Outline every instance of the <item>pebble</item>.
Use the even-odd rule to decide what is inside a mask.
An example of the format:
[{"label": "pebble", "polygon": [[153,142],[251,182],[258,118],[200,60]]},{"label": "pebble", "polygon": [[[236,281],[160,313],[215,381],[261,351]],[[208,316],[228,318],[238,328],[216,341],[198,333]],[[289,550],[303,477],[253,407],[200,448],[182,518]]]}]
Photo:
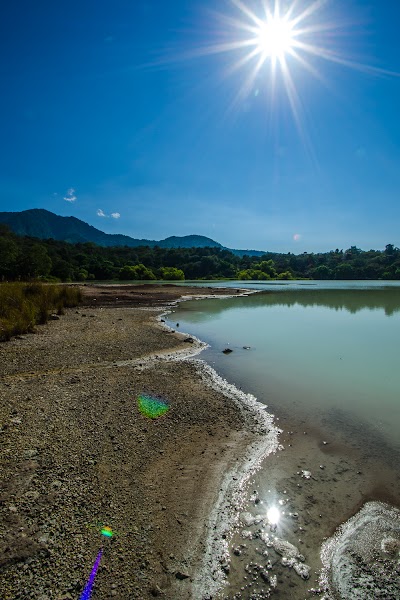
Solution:
[{"label": "pebble", "polygon": [[161,588],[156,584],[151,588],[150,592],[153,597],[157,597],[163,595],[163,592]]},{"label": "pebble", "polygon": [[40,493],[36,491],[29,491],[24,494],[24,496],[27,498],[34,501],[38,499],[40,495]]},{"label": "pebble", "polygon": [[181,571],[178,571],[175,573],[175,577],[179,580],[184,580],[189,578],[190,576],[190,575],[186,573]]}]

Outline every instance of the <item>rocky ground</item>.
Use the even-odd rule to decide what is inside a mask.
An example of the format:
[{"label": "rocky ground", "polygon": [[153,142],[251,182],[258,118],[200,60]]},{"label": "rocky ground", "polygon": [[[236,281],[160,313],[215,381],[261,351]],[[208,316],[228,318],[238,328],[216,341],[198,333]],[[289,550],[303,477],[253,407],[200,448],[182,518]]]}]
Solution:
[{"label": "rocky ground", "polygon": [[[191,361],[164,361],[166,354],[187,349],[191,346],[184,335],[167,331],[155,320],[165,305],[183,294],[201,295],[211,292],[206,289],[185,289],[168,286],[157,288],[125,286],[108,288],[84,286],[84,305],[39,328],[36,334],[23,336],[0,346],[0,576],[3,599],[63,600],[79,598],[101,545],[104,549],[93,595],[94,599],[118,598],[122,600],[158,597],[173,600],[192,598],[191,582],[198,566],[205,539],[205,520],[214,502],[221,477],[252,438],[245,426],[240,409],[222,394],[206,385]],[[159,419],[148,419],[139,412],[136,399],[141,392],[163,397],[170,405],[169,411]],[[110,540],[100,534],[101,524],[111,527],[116,533]]]}]

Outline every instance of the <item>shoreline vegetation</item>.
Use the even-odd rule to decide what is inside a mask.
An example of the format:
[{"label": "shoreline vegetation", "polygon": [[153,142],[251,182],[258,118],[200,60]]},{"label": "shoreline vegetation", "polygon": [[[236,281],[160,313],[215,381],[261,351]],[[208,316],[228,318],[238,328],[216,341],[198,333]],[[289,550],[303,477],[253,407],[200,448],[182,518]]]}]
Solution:
[{"label": "shoreline vegetation", "polygon": [[2,282],[0,286],[0,342],[10,340],[12,336],[34,332],[37,325],[43,325],[51,318],[57,320],[58,316],[65,314],[65,309],[77,306],[82,301],[82,294],[79,288],[62,285],[46,285],[40,282],[24,283],[19,282],[9,283]]},{"label": "shoreline vegetation", "polygon": [[301,279],[324,280],[400,280],[400,249],[388,243],[384,250],[363,250],[355,246],[344,250],[339,248],[325,253],[304,252],[299,254],[267,252],[258,257],[248,254],[238,255],[222,247],[163,248],[158,246],[119,247],[103,247],[90,242],[74,244],[59,240],[17,236],[5,225],[0,223],[0,281],[8,281],[38,279],[49,282],[118,281],[162,280],[169,281],[225,279],[250,281],[259,280],[284,280]]},{"label": "shoreline vegetation", "polygon": [[[201,347],[197,340],[167,328],[160,317],[180,298],[210,296],[210,290],[177,286],[114,286],[84,287],[80,308],[67,310],[62,318],[39,328],[38,335],[15,338],[0,347],[1,538],[0,563],[3,596],[6,600],[28,598],[70,599],[79,596],[101,544],[105,550],[96,583],[96,598],[144,599],[158,596],[171,600],[209,597],[207,589],[215,591],[222,576],[222,566],[214,557],[226,550],[226,533],[233,518],[233,494],[238,503],[250,471],[267,451],[275,449],[276,431],[266,411],[257,411],[256,402],[214,379],[191,358]],[[142,393],[164,400],[170,408],[162,418],[148,419],[138,410],[137,399]],[[99,532],[102,526],[111,527],[117,534],[105,542]],[[213,290],[211,296],[234,295],[233,290]],[[252,444],[252,464],[245,455]],[[238,483],[230,490],[234,472]]]}]

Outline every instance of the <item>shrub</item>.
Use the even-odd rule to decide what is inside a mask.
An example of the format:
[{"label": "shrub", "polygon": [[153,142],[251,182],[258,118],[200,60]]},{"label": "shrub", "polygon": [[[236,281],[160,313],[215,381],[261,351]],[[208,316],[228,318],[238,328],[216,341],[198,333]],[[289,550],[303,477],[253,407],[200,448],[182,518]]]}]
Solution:
[{"label": "shrub", "polygon": [[134,266],[126,265],[120,269],[119,274],[119,280],[157,280],[152,270],[146,267],[142,263],[138,263],[140,264]]},{"label": "shrub", "polygon": [[185,278],[184,272],[180,269],[178,269],[174,267],[162,267],[160,270],[160,274],[162,279],[165,280],[184,280]]},{"label": "shrub", "polygon": [[82,298],[81,290],[77,287],[46,284],[36,282],[32,283],[0,283],[0,341],[7,341],[14,335],[24,333],[33,332],[36,325],[46,323],[51,312],[56,310],[59,314],[63,314],[64,308],[75,306],[81,302]]}]

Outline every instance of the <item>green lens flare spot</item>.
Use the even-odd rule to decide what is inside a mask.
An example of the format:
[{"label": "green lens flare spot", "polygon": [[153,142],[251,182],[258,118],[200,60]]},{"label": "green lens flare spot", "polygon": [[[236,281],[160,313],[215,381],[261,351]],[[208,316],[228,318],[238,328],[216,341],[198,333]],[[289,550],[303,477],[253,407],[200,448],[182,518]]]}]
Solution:
[{"label": "green lens flare spot", "polygon": [[155,419],[162,416],[169,410],[169,406],[167,402],[158,398],[153,397],[148,395],[140,394],[137,399],[139,411],[145,416],[152,419]]},{"label": "green lens flare spot", "polygon": [[112,537],[114,534],[111,528],[109,527],[103,527],[101,530],[101,534],[106,537]]}]

